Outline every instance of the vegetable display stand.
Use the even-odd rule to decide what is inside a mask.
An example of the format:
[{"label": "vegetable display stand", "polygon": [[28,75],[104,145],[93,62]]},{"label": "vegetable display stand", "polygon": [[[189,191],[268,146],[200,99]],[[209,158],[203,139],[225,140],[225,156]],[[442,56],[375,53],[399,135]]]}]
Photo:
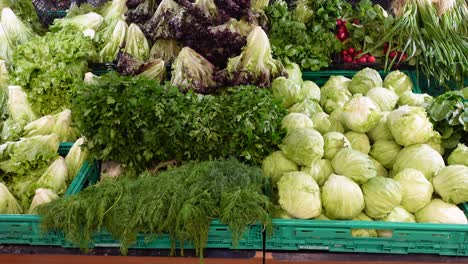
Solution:
[{"label": "vegetable display stand", "polygon": [[[351,79],[359,70],[322,70],[324,71],[310,72],[303,71],[303,80],[309,80],[314,82],[320,87],[324,85],[328,80],[332,76],[343,76]],[[400,71],[404,73],[412,80],[413,84],[413,92],[416,93],[421,94],[422,92],[419,86],[417,75],[415,71],[405,70]],[[388,72],[381,70],[380,69],[379,74],[384,78]]]},{"label": "vegetable display stand", "polygon": [[[294,220],[274,219],[273,224],[273,235],[266,238],[266,250],[322,250],[333,252],[352,252],[394,254],[406,254],[410,253],[431,254],[454,256],[468,256],[468,225],[420,223],[407,223],[351,221],[317,220]],[[353,237],[351,231],[357,229],[367,229],[384,230],[391,233],[391,237]],[[468,216],[468,205],[464,204],[463,208]]]},{"label": "vegetable display stand", "polygon": [[[0,244],[18,244],[37,245],[62,246],[62,235],[56,232],[51,232],[43,234],[40,227],[41,218],[37,215],[26,215],[0,214]],[[97,166],[91,166],[91,162],[85,161],[80,170],[66,191],[65,196],[73,195],[77,193],[85,186],[90,183],[96,182],[100,172],[97,170]],[[64,157],[69,151],[72,144],[66,143],[59,146],[59,154]]]},{"label": "vegetable display stand", "polygon": [[[263,227],[260,225],[251,225],[245,233],[243,238],[238,241],[237,245],[234,245],[231,234],[227,226],[214,219],[211,224],[209,231],[207,243],[205,248],[210,249],[226,249],[249,250],[263,250]],[[151,234],[147,235],[138,235],[137,240],[130,248],[133,249],[171,249],[171,241],[168,235],[155,236]],[[107,232],[103,231],[95,236],[94,241],[95,241],[94,245],[88,245],[91,247],[119,247],[120,243],[116,240]],[[178,241],[175,246],[178,249],[194,249],[193,245],[188,243],[184,243],[183,248]],[[75,247],[72,243],[66,242],[62,245],[65,247]]]}]

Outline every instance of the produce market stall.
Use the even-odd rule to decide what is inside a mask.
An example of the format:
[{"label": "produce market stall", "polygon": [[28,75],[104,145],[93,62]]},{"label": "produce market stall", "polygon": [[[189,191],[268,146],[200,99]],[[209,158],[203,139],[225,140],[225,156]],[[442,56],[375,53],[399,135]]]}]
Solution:
[{"label": "produce market stall", "polygon": [[0,263],[85,263],[376,263],[468,263],[468,100],[468,4],[463,0],[432,1],[418,0],[375,1],[315,0],[92,0],[88,1],[0,0]]}]

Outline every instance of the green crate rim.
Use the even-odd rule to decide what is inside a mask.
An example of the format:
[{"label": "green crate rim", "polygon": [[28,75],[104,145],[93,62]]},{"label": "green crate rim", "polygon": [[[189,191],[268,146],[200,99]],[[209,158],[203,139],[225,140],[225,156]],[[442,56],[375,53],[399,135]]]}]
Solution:
[{"label": "green crate rim", "polygon": [[[62,245],[62,240],[58,234],[54,232],[44,234],[38,231],[41,219],[40,215],[20,214],[0,214],[0,223],[4,223],[13,225],[20,224],[29,224],[31,229],[20,234],[17,241],[10,241],[13,239],[8,239],[8,243],[13,244],[49,245]],[[65,192],[64,197],[76,194],[83,188],[86,182],[91,176],[94,164],[90,161],[85,161],[77,174]],[[73,143],[73,142],[60,143],[58,151],[60,155],[65,156],[67,155]],[[0,230],[0,245],[2,242],[2,233],[8,234],[11,232]]]}]

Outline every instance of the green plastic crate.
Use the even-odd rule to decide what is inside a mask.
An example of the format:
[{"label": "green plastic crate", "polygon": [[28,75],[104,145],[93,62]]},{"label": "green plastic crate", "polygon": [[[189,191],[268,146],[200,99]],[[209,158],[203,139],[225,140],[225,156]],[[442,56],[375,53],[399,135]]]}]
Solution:
[{"label": "green plastic crate", "polygon": [[[241,238],[235,246],[232,239],[232,235],[227,225],[223,224],[217,220],[213,220],[210,226],[206,248],[250,250],[263,250],[263,226],[259,224],[255,224],[248,227],[242,239]],[[161,235],[157,236],[150,234],[141,234],[137,236],[137,241],[129,248],[136,249],[171,249],[171,241],[168,235]],[[88,247],[120,247],[119,241],[113,238],[109,232],[102,231],[93,237],[94,243],[90,243]],[[185,243],[182,248],[179,242],[176,243],[176,249],[194,249],[193,245],[189,243]],[[64,240],[62,246],[68,248],[78,247],[79,246],[68,241]]]},{"label": "green plastic crate", "polygon": [[[303,72],[303,79],[312,81],[316,83],[320,87],[324,85],[328,80],[332,76],[338,76],[340,75],[351,79],[358,71],[356,70],[323,70],[325,71],[307,72]],[[413,83],[413,93],[422,93],[419,87],[419,84],[416,72],[407,70],[401,70],[409,76]],[[378,71],[382,78],[382,79],[386,76],[387,72],[382,71]]]},{"label": "green plastic crate", "polygon": [[442,94],[450,90],[457,91],[455,90],[460,90],[460,88],[468,87],[468,78],[464,78],[464,79],[463,87],[459,87],[460,84],[455,83],[457,82],[449,82],[447,86],[445,87],[441,85],[438,81],[431,77],[429,78],[423,74],[420,73],[418,78],[420,90],[424,93],[426,93],[432,96],[437,96]]},{"label": "green plastic crate", "polygon": [[[61,246],[63,241],[61,234],[55,232],[51,232],[44,234],[41,232],[40,225],[41,218],[36,215],[26,215],[0,214],[0,244],[17,244],[38,245]],[[74,195],[80,191],[85,186],[90,183],[96,182],[99,176],[99,171],[97,170],[97,166],[91,166],[92,164],[86,161],[68,188],[64,196]],[[65,144],[61,144],[58,151],[61,156],[65,156],[69,151],[73,143],[67,143]]]},{"label": "green plastic crate", "polygon": [[[263,250],[263,233],[262,235],[263,227],[260,225],[251,225],[236,246],[234,246],[231,233],[226,225],[221,223],[217,220],[213,220],[210,226],[206,248],[217,249],[224,249]],[[129,248],[136,249],[171,249],[171,241],[168,235],[155,236],[150,234],[146,235],[141,234],[137,236],[137,241]],[[120,247],[120,243],[116,240],[107,232],[104,231],[94,236],[94,242],[89,245],[91,247]],[[178,241],[175,246],[178,249],[194,249],[193,245],[189,243],[184,243],[183,248]],[[62,247],[75,247],[75,245],[69,242],[65,241]]]},{"label": "green plastic crate", "polygon": [[[317,220],[295,220],[273,219],[273,235],[266,240],[266,250],[288,250],[292,251],[305,250],[323,250],[333,252],[352,252],[394,254],[406,254],[411,253],[459,256],[468,256],[468,225],[418,223],[405,223],[353,221]],[[389,230],[393,232],[392,238],[378,237],[353,237],[350,232],[354,229],[366,229]],[[468,205],[463,203],[462,207],[468,216]]]}]

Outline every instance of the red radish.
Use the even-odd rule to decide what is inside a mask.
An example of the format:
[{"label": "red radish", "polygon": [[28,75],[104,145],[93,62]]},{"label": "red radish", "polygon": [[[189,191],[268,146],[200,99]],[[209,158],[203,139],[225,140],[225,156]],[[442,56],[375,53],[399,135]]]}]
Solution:
[{"label": "red radish", "polygon": [[353,47],[351,47],[348,49],[348,53],[350,54],[354,54],[355,51]]},{"label": "red radish", "polygon": [[391,53],[390,51],[389,57],[393,59],[396,55],[397,57],[397,52],[396,51],[392,51]]},{"label": "red radish", "polygon": [[345,22],[341,19],[337,19],[336,24],[338,27],[342,26],[344,23]]},{"label": "red radish", "polygon": [[360,22],[359,19],[354,19],[353,23],[357,25],[359,25]]},{"label": "red radish", "polygon": [[362,50],[360,50],[356,52],[357,55],[361,55],[362,54]]},{"label": "red radish", "polygon": [[343,50],[342,53],[343,56],[347,56],[348,55],[348,51],[347,50]]},{"label": "red radish", "polygon": [[402,55],[401,60],[401,61],[405,61],[407,58],[407,54],[406,53]]},{"label": "red radish", "polygon": [[366,57],[362,56],[364,57],[361,57],[358,59],[359,63],[366,63],[367,61]]},{"label": "red radish", "polygon": [[370,56],[367,58],[367,62],[371,63],[375,63],[376,62],[376,58],[374,56]]},{"label": "red radish", "polygon": [[388,49],[389,47],[389,43],[387,42],[386,41],[383,45],[384,49]]},{"label": "red radish", "polygon": [[353,61],[352,57],[348,56],[347,55],[344,59],[345,62],[348,63],[352,62]]},{"label": "red radish", "polygon": [[357,64],[358,62],[357,58],[356,60],[355,58],[352,62],[353,64]]},{"label": "red radish", "polygon": [[339,32],[338,35],[338,39],[343,40],[347,39],[346,38],[346,34],[343,32]]}]

